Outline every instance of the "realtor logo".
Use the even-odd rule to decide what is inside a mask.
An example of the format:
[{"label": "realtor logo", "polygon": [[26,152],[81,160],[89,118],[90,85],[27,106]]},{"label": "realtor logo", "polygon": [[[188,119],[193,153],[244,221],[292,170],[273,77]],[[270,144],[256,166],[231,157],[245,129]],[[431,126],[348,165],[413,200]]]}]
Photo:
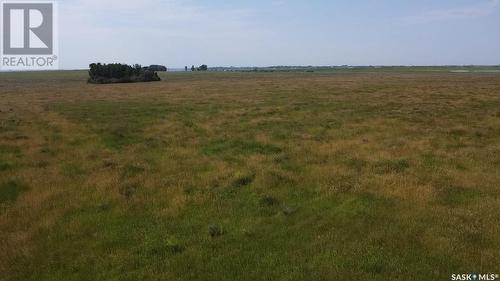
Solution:
[{"label": "realtor logo", "polygon": [[2,36],[1,69],[10,70],[33,70],[58,69],[57,46],[57,10],[55,1],[1,1],[2,27]]}]

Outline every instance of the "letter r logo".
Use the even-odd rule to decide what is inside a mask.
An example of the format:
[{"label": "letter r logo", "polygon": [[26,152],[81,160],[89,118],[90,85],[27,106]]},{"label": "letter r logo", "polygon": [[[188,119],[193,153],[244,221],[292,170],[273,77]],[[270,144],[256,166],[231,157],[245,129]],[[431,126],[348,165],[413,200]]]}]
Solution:
[{"label": "letter r logo", "polygon": [[38,3],[34,1],[33,3],[24,2],[18,3],[2,3],[3,33],[3,53],[6,55],[49,55],[53,53],[54,41],[54,22],[53,13],[54,11],[52,3]]}]

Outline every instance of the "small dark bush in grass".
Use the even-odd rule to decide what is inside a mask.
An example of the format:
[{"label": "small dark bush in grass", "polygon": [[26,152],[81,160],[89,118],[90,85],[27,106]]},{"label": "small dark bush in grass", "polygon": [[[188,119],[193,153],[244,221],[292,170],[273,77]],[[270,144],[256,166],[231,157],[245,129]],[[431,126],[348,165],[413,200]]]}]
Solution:
[{"label": "small dark bush in grass", "polygon": [[114,161],[109,159],[105,159],[103,162],[103,167],[108,168],[113,168],[117,167],[117,163]]},{"label": "small dark bush in grass", "polygon": [[128,199],[129,199],[135,195],[138,189],[136,185],[125,185],[121,187],[120,186],[119,193],[122,195]]},{"label": "small dark bush in grass", "polygon": [[160,81],[161,80],[156,72],[147,68],[143,68],[139,65],[131,66],[124,64],[106,64],[94,63],[90,64],[89,77],[88,82],[96,84],[121,83],[144,82]]},{"label": "small dark bush in grass", "polygon": [[6,162],[0,162],[0,171],[6,171],[12,169],[12,165]]},{"label": "small dark bush in grass", "polygon": [[260,204],[264,206],[274,206],[279,204],[279,200],[271,196],[266,196],[268,195],[264,196],[260,199]]},{"label": "small dark bush in grass", "polygon": [[239,188],[237,187],[242,187],[250,185],[254,180],[255,179],[255,175],[251,174],[252,175],[241,175],[236,178],[232,183],[232,187]]},{"label": "small dark bush in grass", "polygon": [[210,225],[208,229],[209,235],[213,238],[218,237],[224,235],[224,230],[218,225]]},{"label": "small dark bush in grass", "polygon": [[19,183],[14,181],[11,181],[6,183],[0,184],[0,204],[5,203],[11,203],[16,201],[19,195],[27,189],[25,186]]},{"label": "small dark bush in grass", "polygon": [[97,209],[98,207],[98,210],[102,212],[109,211],[111,208],[111,204],[108,202],[105,202],[98,204]]},{"label": "small dark bush in grass", "polygon": [[295,214],[297,210],[294,208],[287,206],[286,205],[283,209],[283,214],[286,216],[290,216],[294,214],[294,212]]}]

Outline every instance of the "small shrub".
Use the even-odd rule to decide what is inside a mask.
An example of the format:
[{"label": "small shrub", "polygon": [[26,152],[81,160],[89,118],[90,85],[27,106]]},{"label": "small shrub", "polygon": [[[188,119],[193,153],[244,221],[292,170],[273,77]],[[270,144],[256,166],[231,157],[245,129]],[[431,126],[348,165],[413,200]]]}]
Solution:
[{"label": "small shrub", "polygon": [[0,204],[5,203],[12,203],[16,201],[18,197],[22,192],[26,191],[26,187],[23,185],[19,183],[14,181],[13,181],[8,182],[3,184],[0,184]]},{"label": "small shrub", "polygon": [[121,187],[120,186],[119,193],[122,195],[128,199],[129,199],[135,195],[138,189],[136,185],[125,185]]},{"label": "small shrub", "polygon": [[6,162],[2,162],[2,160],[0,160],[0,171],[5,171],[10,170],[12,169],[12,165],[11,164]]},{"label": "small shrub", "polygon": [[111,208],[111,204],[108,202],[105,202],[98,204],[97,209],[98,207],[98,210],[102,212],[109,211]]},{"label": "small shrub", "polygon": [[294,214],[294,212],[295,214],[297,210],[291,207],[287,206],[285,206],[283,210],[283,214],[286,216],[290,216]]},{"label": "small shrub", "polygon": [[260,204],[264,206],[274,206],[279,204],[279,200],[271,196],[266,196],[268,195],[264,196],[260,199]]},{"label": "small shrub", "polygon": [[236,177],[236,179],[234,179],[232,183],[232,187],[236,188],[241,187],[247,186],[251,184],[254,180],[255,179],[255,175],[251,174],[252,175],[241,175]]},{"label": "small shrub", "polygon": [[220,226],[216,225],[210,225],[208,229],[209,235],[213,238],[221,236],[224,234],[224,230]]},{"label": "small shrub", "polygon": [[103,167],[106,168],[115,168],[117,167],[117,163],[112,160],[107,159],[103,161]]}]

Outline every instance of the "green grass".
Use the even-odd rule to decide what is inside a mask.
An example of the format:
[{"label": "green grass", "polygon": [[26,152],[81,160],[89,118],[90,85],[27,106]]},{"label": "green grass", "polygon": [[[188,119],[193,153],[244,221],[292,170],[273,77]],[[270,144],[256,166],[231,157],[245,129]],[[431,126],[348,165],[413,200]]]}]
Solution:
[{"label": "green grass", "polygon": [[168,107],[156,104],[138,101],[134,102],[99,102],[92,102],[69,104],[55,104],[49,108],[66,116],[71,120],[84,123],[92,130],[101,137],[103,142],[107,147],[115,149],[120,149],[128,145],[142,141],[142,130],[145,126],[149,125],[167,112]]},{"label": "green grass", "polygon": [[86,72],[0,73],[0,118],[0,280],[425,280],[448,280],[453,273],[498,271],[500,244],[499,178],[500,162],[500,76],[493,73],[449,73],[452,69],[443,68],[395,69],[364,69],[302,73],[166,73],[161,82],[120,85],[86,85]]},{"label": "green grass", "polygon": [[237,155],[260,154],[269,154],[278,153],[282,150],[279,147],[271,144],[264,144],[254,141],[230,140],[219,140],[209,144],[202,149],[204,153],[211,156],[224,154],[229,155]]},{"label": "green grass", "polygon": [[14,181],[11,181],[6,183],[0,184],[0,204],[13,203],[16,201],[20,194],[26,190],[25,186],[19,183]]}]

